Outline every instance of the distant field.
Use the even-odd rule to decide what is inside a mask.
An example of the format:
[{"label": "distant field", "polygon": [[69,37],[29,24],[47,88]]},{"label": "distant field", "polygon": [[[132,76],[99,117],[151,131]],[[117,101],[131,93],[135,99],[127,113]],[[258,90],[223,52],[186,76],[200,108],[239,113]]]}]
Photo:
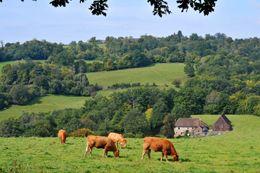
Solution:
[{"label": "distant field", "polygon": [[79,108],[83,106],[87,98],[87,97],[67,96],[60,96],[54,95],[51,95],[40,98],[35,104],[34,102],[34,104],[22,106],[14,105],[9,108],[5,110],[0,111],[0,121],[12,117],[17,117],[21,116],[23,112],[46,112],[68,108]]},{"label": "distant field", "polygon": [[[234,131],[222,135],[200,138],[189,138],[171,139],[180,157],[180,162],[174,162],[170,161],[169,163],[159,161],[161,153],[151,152],[151,159],[146,158],[141,161],[142,145],[142,139],[129,138],[127,148],[120,150],[120,158],[116,159],[112,157],[112,152],[107,159],[102,157],[102,150],[94,148],[92,157],[83,157],[86,143],[85,138],[68,138],[67,144],[61,145],[57,138],[0,138],[0,171],[5,172],[70,172],[88,173],[93,172],[140,173],[146,172],[157,173],[175,172],[182,173],[259,173],[260,167],[260,117],[245,115],[243,116],[228,116],[234,125]],[[207,122],[213,122],[219,116],[203,115],[200,117]]]},{"label": "distant field", "polygon": [[178,79],[182,81],[186,81],[186,76],[184,72],[184,64],[180,63],[168,63],[164,64],[157,64],[153,66],[141,68],[136,68],[128,69],[113,71],[98,72],[88,73],[87,76],[90,82],[91,83],[95,84],[96,83],[103,86],[109,86],[116,83],[130,83],[139,82],[143,84],[150,83],[150,84],[155,83],[158,85],[162,86],[166,84],[168,85],[172,85],[173,80]]}]

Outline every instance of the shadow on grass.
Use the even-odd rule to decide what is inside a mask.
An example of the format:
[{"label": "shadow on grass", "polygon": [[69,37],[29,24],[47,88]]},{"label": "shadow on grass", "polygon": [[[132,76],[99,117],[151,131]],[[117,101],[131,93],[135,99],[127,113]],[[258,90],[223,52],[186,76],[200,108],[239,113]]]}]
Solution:
[{"label": "shadow on grass", "polygon": [[41,99],[40,101],[41,97],[36,97],[30,101],[28,101],[30,102],[26,104],[26,106],[35,105],[33,104],[38,104],[42,103]]},{"label": "shadow on grass", "polygon": [[180,162],[191,162],[191,160],[187,158],[180,158],[180,160],[179,158]]},{"label": "shadow on grass", "polygon": [[[186,158],[180,158],[179,161],[175,161],[171,158],[168,158],[168,161],[171,162],[181,163],[182,162],[191,162],[191,160]],[[166,161],[166,160],[164,157],[162,161]],[[160,161],[160,157],[159,159],[156,159]]]}]

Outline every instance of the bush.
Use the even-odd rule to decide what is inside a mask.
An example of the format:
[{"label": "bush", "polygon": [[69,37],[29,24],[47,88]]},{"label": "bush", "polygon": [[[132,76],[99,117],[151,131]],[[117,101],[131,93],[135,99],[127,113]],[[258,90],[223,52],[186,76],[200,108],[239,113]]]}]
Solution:
[{"label": "bush", "polygon": [[69,134],[69,136],[74,137],[88,137],[86,136],[94,134],[94,132],[87,128],[83,128],[75,130]]}]

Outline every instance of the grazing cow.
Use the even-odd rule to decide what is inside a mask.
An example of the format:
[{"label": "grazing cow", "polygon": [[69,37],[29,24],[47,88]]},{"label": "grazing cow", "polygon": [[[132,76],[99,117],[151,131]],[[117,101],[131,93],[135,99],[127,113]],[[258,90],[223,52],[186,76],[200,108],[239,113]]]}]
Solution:
[{"label": "grazing cow", "polygon": [[145,154],[148,154],[149,159],[150,158],[150,154],[151,150],[155,151],[156,152],[161,151],[162,153],[162,155],[160,159],[162,162],[162,160],[164,156],[166,157],[166,161],[168,161],[167,155],[172,155],[174,161],[178,161],[179,159],[179,157],[173,145],[169,140],[155,137],[145,137],[144,139],[143,148],[143,152],[141,160],[142,159],[143,159]]},{"label": "grazing cow", "polygon": [[118,146],[118,142],[121,146],[122,147],[126,147],[127,143],[127,141],[123,136],[122,134],[116,133],[111,132],[110,134],[109,132],[108,138],[110,138],[113,142],[117,144],[117,148]]},{"label": "grazing cow", "polygon": [[60,140],[61,144],[65,144],[66,142],[66,140],[67,134],[65,130],[61,129],[60,131],[59,129],[58,136]]},{"label": "grazing cow", "polygon": [[119,157],[119,151],[116,146],[114,142],[110,139],[108,137],[100,136],[89,135],[87,138],[87,143],[85,155],[89,153],[91,154],[92,152],[93,147],[99,148],[103,148],[104,150],[104,157],[108,157],[107,156],[108,151],[113,151],[113,153],[115,157]]}]

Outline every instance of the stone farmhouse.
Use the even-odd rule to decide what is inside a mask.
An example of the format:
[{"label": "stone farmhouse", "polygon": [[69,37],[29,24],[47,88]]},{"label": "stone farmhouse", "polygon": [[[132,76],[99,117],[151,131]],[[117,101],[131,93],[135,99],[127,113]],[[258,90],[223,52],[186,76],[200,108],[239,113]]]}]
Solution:
[{"label": "stone farmhouse", "polygon": [[198,134],[202,134],[204,133],[206,135],[209,129],[209,126],[199,118],[180,118],[176,121],[174,131],[175,132],[174,137],[183,136],[188,136],[193,135],[191,136]]}]

